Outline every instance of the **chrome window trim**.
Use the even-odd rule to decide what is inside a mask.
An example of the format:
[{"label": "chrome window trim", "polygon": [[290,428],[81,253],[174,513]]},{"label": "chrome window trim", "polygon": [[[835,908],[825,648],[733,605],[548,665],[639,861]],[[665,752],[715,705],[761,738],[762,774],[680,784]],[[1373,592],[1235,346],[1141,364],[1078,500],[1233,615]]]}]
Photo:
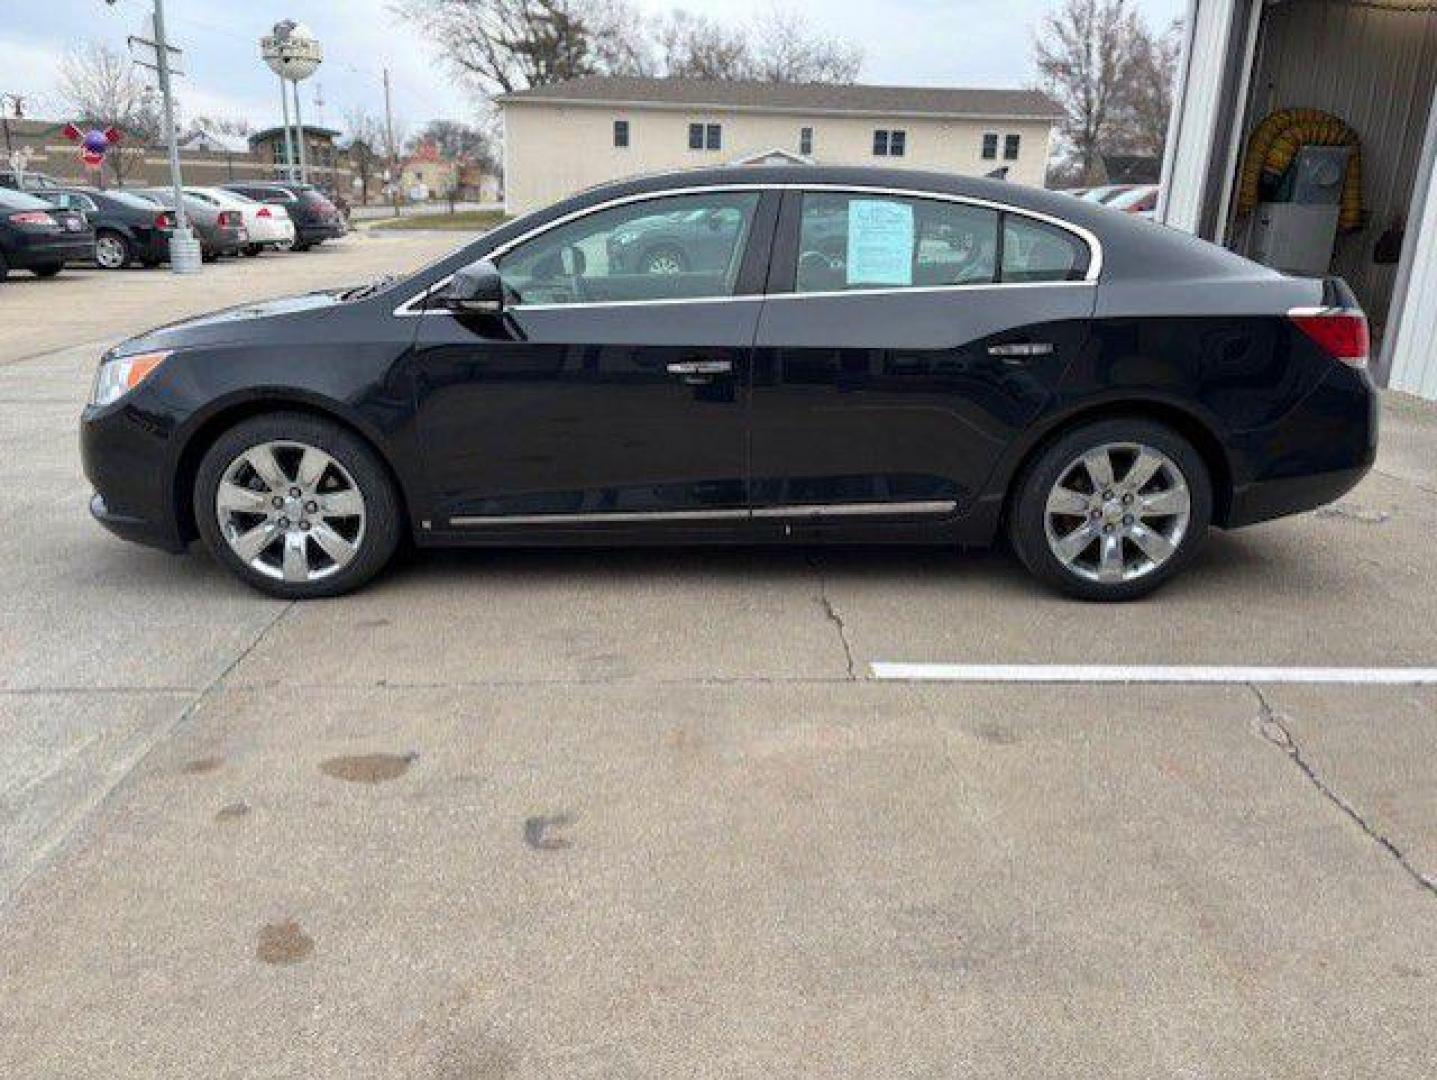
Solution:
[{"label": "chrome window trim", "polygon": [[[495,260],[530,239],[582,217],[627,204],[684,195],[732,191],[812,191],[873,194],[953,202],[1019,215],[1057,227],[1081,239],[1089,250],[1089,264],[1082,280],[1045,282],[995,282],[952,285],[840,291],[831,293],[758,293],[739,296],[584,302],[573,304],[518,304],[509,310],[525,310],[724,302],[810,296],[842,296],[981,288],[1014,288],[1097,284],[1103,265],[1103,247],[1097,236],[1088,229],[1056,216],[980,197],[876,185],[808,183],[731,183],[692,186],[631,194],[579,209],[532,229],[494,248],[485,257]],[[431,315],[453,317],[452,311],[423,309],[417,306],[452,279],[452,274],[437,281],[393,308],[394,317],[420,317]]]},{"label": "chrome window trim", "polygon": [[842,504],[794,504],[748,508],[679,510],[675,511],[623,511],[514,515],[460,515],[449,518],[449,525],[455,527],[479,527],[501,525],[549,525],[662,522],[667,521],[733,521],[753,519],[806,519],[871,516],[910,515],[946,515],[955,512],[957,504],[955,500],[922,500],[902,502],[877,502]]}]

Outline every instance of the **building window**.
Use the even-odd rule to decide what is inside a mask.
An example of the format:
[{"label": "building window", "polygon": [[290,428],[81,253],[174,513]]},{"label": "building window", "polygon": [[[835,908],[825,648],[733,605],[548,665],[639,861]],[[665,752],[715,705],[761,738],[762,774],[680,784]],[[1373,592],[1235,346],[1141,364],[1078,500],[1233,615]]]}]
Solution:
[{"label": "building window", "polygon": [[873,156],[903,157],[906,149],[906,132],[902,130],[895,130],[875,129],[873,136]]},{"label": "building window", "polygon": [[1018,134],[1009,134],[1005,136],[1004,145],[1004,159],[1010,161],[1015,160],[1019,157],[1020,137]]},{"label": "building window", "polygon": [[801,127],[799,138],[799,153],[806,156],[812,155],[813,150],[813,127]]},{"label": "building window", "polygon": [[630,144],[629,122],[626,120],[615,120],[613,124],[613,145],[618,148],[627,148]]},{"label": "building window", "polygon": [[994,160],[997,158],[999,137],[997,133],[985,133],[982,138],[982,158],[985,160]]},{"label": "building window", "polygon": [[690,123],[688,130],[688,145],[690,150],[705,150],[716,151],[722,148],[722,128],[720,124],[714,123]]}]

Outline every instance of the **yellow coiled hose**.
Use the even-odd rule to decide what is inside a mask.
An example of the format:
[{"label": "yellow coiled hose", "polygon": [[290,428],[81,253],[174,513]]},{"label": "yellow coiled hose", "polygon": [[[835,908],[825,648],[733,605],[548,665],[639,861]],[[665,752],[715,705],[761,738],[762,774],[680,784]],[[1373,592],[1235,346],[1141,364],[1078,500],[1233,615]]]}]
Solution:
[{"label": "yellow coiled hose", "polygon": [[1289,166],[1303,145],[1354,147],[1348,160],[1340,199],[1339,228],[1343,233],[1362,228],[1366,215],[1361,183],[1361,143],[1353,129],[1339,118],[1318,109],[1288,109],[1272,113],[1259,123],[1250,136],[1240,176],[1238,207],[1240,213],[1251,213],[1257,205],[1263,182],[1276,183]]}]

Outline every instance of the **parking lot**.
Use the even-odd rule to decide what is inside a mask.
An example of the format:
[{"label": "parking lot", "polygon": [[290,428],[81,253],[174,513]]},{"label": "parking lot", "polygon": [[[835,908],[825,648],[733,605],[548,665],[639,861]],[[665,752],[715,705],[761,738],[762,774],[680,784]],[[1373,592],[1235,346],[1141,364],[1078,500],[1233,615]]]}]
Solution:
[{"label": "parking lot", "polygon": [[[1080,605],[1039,590],[1009,555],[887,548],[479,551],[413,555],[355,597],[292,606],[244,590],[198,550],[181,559],[118,542],[89,520],[75,426],[100,349],[125,334],[209,308],[413,268],[463,242],[454,233],[358,233],[306,255],[224,261],[192,279],[161,272],[71,271],[49,282],[18,274],[0,288],[0,474],[5,513],[0,653],[0,1076],[730,1077],[1430,1077],[1437,1044],[1437,687],[1380,683],[1393,668],[1437,665],[1437,408],[1388,397],[1378,469],[1334,508],[1213,538],[1196,566],[1149,601],[1123,606]],[[1210,672],[1198,683],[1035,681],[1050,664],[1282,669]],[[878,678],[894,663],[950,664],[970,682]],[[1291,668],[1358,667],[1369,685],[1311,685]],[[975,677],[968,665],[1008,665],[1003,681]]]}]

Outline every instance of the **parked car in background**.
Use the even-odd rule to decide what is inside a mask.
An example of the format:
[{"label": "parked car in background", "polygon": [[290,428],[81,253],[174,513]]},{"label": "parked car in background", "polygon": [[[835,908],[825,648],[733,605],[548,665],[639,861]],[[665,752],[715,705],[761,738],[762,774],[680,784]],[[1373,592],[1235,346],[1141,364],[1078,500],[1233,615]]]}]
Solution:
[{"label": "parked car in background", "polygon": [[33,192],[38,190],[64,185],[64,181],[59,180],[47,174],[29,171],[18,174],[11,168],[2,168],[0,172],[0,188],[6,188]]},{"label": "parked car in background", "polygon": [[4,280],[11,269],[25,269],[42,278],[56,276],[67,262],[89,260],[93,255],[95,234],[80,211],[60,208],[32,194],[8,188],[0,188],[0,280]]},{"label": "parked car in background", "polygon": [[296,183],[255,181],[228,183],[222,187],[264,203],[283,206],[293,221],[296,231],[294,250],[303,251],[326,240],[343,236],[347,230],[339,209],[313,185]]},{"label": "parked car in background", "polygon": [[94,261],[103,270],[118,270],[135,263],[151,268],[168,259],[170,235],[174,226],[174,214],[151,198],[126,190],[104,190],[88,187],[67,187],[40,192],[38,196],[59,206],[82,210],[95,232]]},{"label": "parked car in background", "polygon": [[[1286,276],[1183,233],[1024,185],[914,171],[801,165],[690,170],[602,185],[498,228],[409,277],[267,301],[166,326],[116,345],[102,356],[80,436],[93,516],[118,535],[178,552],[200,537],[218,561],[247,584],[291,600],[345,593],[380,571],[405,536],[422,545],[900,541],[971,547],[1006,536],[1036,578],[1083,599],[1124,600],[1143,595],[1191,564],[1210,525],[1233,528],[1314,508],[1344,495],[1370,468],[1376,452],[1378,399],[1367,371],[1368,324],[1342,280]],[[685,222],[685,273],[603,258],[616,235],[649,232],[656,221]],[[718,257],[706,249],[717,231],[730,247]],[[844,239],[841,265],[828,252],[836,232]]]},{"label": "parked car in background", "polygon": [[247,256],[257,256],[265,246],[287,250],[294,245],[296,230],[285,206],[258,201],[238,192],[220,187],[185,187],[187,195],[219,210],[239,212],[249,239],[241,250]]},{"label": "parked car in background", "polygon": [[1079,198],[1085,195],[1091,189],[1087,187],[1074,187],[1076,188],[1056,189],[1062,194],[1068,195],[1072,197]]},{"label": "parked car in background", "polygon": [[1138,185],[1118,194],[1113,198],[1104,203],[1108,208],[1151,218],[1156,210],[1159,191],[1158,185]]},{"label": "parked car in background", "polygon": [[1137,185],[1127,184],[1097,186],[1088,190],[1080,198],[1085,201],[1094,202],[1105,205]]},{"label": "parked car in background", "polygon": [[[237,210],[223,209],[192,197],[185,197],[185,211],[200,242],[202,257],[205,261],[213,261],[222,255],[237,255],[248,241],[248,234],[244,226],[242,213]],[[140,192],[172,212],[175,207],[173,191],[167,188],[147,188]]]}]

